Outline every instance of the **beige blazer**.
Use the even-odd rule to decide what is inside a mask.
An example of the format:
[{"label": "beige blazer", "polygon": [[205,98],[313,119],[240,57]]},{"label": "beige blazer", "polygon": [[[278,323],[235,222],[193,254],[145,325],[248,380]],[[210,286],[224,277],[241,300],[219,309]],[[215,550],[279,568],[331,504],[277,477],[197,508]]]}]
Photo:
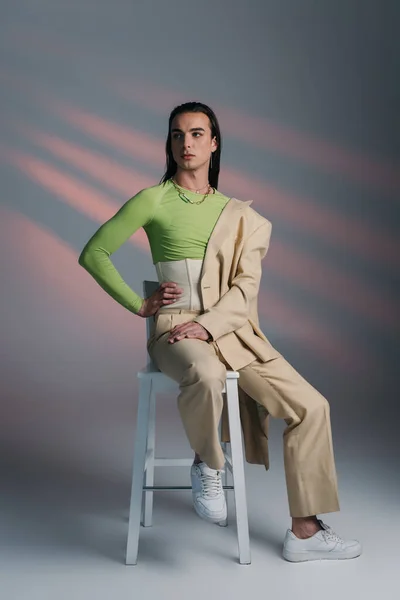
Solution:
[{"label": "beige blazer", "polygon": [[[262,271],[261,262],[268,250],[272,226],[270,222],[251,208],[252,201],[243,202],[235,198],[231,198],[220,215],[209,240],[205,254],[200,284],[204,313],[194,318],[210,332],[221,353],[234,370],[239,370],[256,359],[266,361],[281,356],[260,330],[258,312],[258,295]],[[240,413],[244,440],[246,459],[249,463],[262,464],[269,469],[268,440],[268,412],[240,389]],[[225,406],[222,421],[222,441],[229,441],[229,430],[226,410]]]}]

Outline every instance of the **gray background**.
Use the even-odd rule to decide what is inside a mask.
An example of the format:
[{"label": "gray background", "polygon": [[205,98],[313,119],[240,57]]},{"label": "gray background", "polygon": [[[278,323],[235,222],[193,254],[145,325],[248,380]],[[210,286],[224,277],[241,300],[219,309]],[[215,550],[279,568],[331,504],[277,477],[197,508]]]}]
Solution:
[{"label": "gray background", "polygon": [[[164,171],[168,115],[176,104],[195,99],[215,109],[223,134],[220,191],[254,203],[253,207],[273,222],[272,244],[264,262],[259,307],[263,331],[289,361],[330,400],[342,511],[327,518],[344,536],[369,537],[374,567],[360,577],[367,593],[375,594],[370,575],[379,587],[390,570],[375,561],[397,551],[382,539],[377,553],[375,533],[391,529],[399,507],[398,379],[399,295],[399,11],[397,1],[344,0],[214,1],[40,1],[1,2],[1,183],[2,393],[0,435],[3,491],[2,560],[8,571],[2,599],[64,596],[63,564],[81,573],[74,583],[74,597],[89,597],[95,583],[97,598],[108,598],[115,589],[128,594],[139,572],[150,596],[169,580],[171,597],[175,592],[175,568],[190,588],[192,571],[199,563],[215,569],[214,583],[229,591],[218,562],[226,551],[235,555],[235,529],[216,557],[212,554],[224,534],[196,521],[188,494],[156,497],[157,522],[169,539],[162,551],[156,529],[144,532],[142,559],[149,570],[123,570],[137,395],[136,371],[146,363],[145,322],[111,300],[77,263],[79,253],[92,233],[136,192],[159,181]],[[259,568],[276,567],[280,544],[289,522],[281,452],[282,422],[271,422],[271,471],[247,464],[251,537]],[[112,257],[125,279],[140,294],[142,279],[156,278],[145,236],[139,232]],[[159,401],[157,439],[163,455],[190,455],[173,396]],[[237,591],[261,585],[236,567],[228,578]],[[269,573],[270,586],[283,590],[280,570]],[[185,518],[192,533],[183,539],[173,537]],[[34,557],[42,566],[19,578],[20,565],[30,566]],[[208,549],[198,546],[203,535],[216,537]],[[355,562],[339,571],[345,577],[359,569]],[[50,563],[54,574],[45,589],[42,581]],[[101,561],[103,578],[89,579]],[[166,579],[152,579],[154,563]],[[335,575],[336,586],[347,584]]]}]

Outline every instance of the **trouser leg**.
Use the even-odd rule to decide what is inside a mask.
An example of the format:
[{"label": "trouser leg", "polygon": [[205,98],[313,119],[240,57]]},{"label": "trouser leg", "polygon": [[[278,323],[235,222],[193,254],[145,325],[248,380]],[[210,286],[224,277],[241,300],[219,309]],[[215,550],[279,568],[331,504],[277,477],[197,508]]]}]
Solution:
[{"label": "trouser leg", "polygon": [[[185,431],[191,447],[210,468],[217,469],[223,468],[225,461],[219,438],[218,428],[223,408],[223,399],[222,392],[226,378],[226,368],[218,358],[212,345],[197,339],[183,339],[173,344],[167,343],[168,331],[162,334],[149,348],[150,354],[159,369],[179,384],[180,391],[177,401],[179,411]],[[171,320],[170,329],[177,323]],[[190,316],[184,320],[190,321]]]},{"label": "trouser leg", "polygon": [[287,426],[283,435],[285,473],[290,513],[291,517],[301,517],[340,510],[338,497],[337,480],[334,458],[330,417],[330,408],[327,400],[300,375],[281,355],[280,357],[263,363],[257,360],[240,370],[239,385],[248,395],[266,408],[272,417],[285,419]]}]

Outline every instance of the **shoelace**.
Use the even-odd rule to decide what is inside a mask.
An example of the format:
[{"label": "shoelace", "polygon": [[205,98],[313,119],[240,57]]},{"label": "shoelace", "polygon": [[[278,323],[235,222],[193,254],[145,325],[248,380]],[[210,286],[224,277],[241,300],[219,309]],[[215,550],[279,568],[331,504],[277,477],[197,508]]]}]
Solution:
[{"label": "shoelace", "polygon": [[320,522],[320,523],[323,528],[321,531],[324,538],[328,541],[332,541],[340,543],[344,543],[344,541],[339,535],[334,532],[332,528],[321,521]]},{"label": "shoelace", "polygon": [[204,473],[201,473],[200,477],[202,484],[202,489],[204,496],[208,498],[212,498],[218,496],[222,491],[222,484],[220,476],[221,473],[225,471],[221,470],[218,470],[215,475],[208,475]]},{"label": "shoelace", "polygon": [[345,541],[340,537],[340,536],[333,532],[325,531],[323,531],[323,535],[326,540],[342,543]]}]

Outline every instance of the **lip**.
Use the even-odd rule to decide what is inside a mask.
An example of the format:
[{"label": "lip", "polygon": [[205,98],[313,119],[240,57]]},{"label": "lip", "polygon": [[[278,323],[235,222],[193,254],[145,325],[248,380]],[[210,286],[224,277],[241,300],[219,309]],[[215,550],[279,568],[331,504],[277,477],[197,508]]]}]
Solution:
[{"label": "lip", "polygon": [[189,154],[187,155],[183,155],[182,158],[186,159],[194,157],[194,155]]}]

